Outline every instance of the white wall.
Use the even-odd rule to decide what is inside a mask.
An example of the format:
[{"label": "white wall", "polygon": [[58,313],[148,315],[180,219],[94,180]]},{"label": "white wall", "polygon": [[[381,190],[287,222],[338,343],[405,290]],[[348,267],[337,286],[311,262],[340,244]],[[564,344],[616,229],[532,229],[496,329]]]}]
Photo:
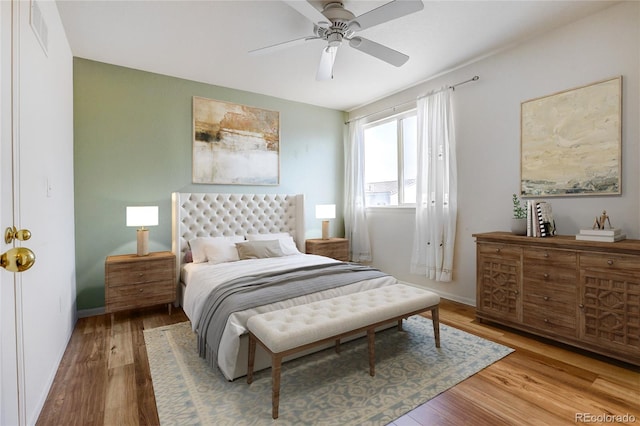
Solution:
[{"label": "white wall", "polygon": [[350,113],[351,118],[405,102],[436,88],[466,80],[477,74],[481,80],[458,87],[453,96],[458,158],[458,218],[453,283],[438,283],[409,273],[414,217],[413,210],[369,210],[368,217],[371,233],[374,265],[404,280],[426,286],[451,299],[475,305],[475,244],[472,234],[497,230],[508,231],[511,214],[511,194],[519,192],[520,118],[520,105],[523,101],[617,76],[623,75],[623,139],[622,196],[552,197],[548,199],[552,204],[559,234],[575,234],[581,227],[590,227],[598,214],[606,208],[614,226],[622,228],[630,238],[640,238],[640,193],[639,189],[640,135],[639,127],[640,109],[640,2],[623,2],[583,19],[410,89]]},{"label": "white wall", "polygon": [[32,231],[32,238],[25,244],[36,253],[36,262],[32,269],[22,273],[22,319],[24,331],[24,356],[26,421],[30,424],[35,424],[75,325],[75,255],[74,232],[73,157],[73,85],[72,56],[55,2],[51,1],[37,1],[48,28],[48,54],[44,53],[29,23],[31,1],[20,1],[15,4],[20,8],[19,59],[19,200],[19,225]]}]

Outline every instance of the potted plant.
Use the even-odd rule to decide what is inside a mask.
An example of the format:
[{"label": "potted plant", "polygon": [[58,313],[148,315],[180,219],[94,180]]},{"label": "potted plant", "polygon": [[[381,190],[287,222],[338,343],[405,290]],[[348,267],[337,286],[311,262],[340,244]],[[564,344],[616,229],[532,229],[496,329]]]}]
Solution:
[{"label": "potted plant", "polygon": [[516,235],[527,235],[527,214],[526,209],[522,206],[521,201],[514,192],[512,199],[513,205],[513,217],[511,223],[511,232]]}]

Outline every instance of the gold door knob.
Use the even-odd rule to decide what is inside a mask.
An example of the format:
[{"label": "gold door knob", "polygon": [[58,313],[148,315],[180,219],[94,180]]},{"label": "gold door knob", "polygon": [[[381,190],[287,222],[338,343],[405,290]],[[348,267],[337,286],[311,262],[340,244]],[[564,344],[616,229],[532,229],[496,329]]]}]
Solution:
[{"label": "gold door knob", "polygon": [[31,232],[27,229],[17,230],[15,226],[11,227],[7,227],[5,231],[5,244],[9,244],[15,239],[22,241],[30,240],[31,236]]},{"label": "gold door knob", "polygon": [[0,266],[11,272],[22,272],[32,267],[35,262],[35,255],[30,249],[23,247],[17,247],[9,250],[1,255],[0,256]]}]

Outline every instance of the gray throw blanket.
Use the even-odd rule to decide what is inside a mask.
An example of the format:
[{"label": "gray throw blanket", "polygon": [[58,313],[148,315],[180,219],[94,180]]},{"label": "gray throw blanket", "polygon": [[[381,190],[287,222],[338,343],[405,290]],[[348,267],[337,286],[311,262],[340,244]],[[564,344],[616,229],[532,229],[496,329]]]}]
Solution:
[{"label": "gray throw blanket", "polygon": [[226,282],[214,289],[205,302],[203,311],[198,323],[196,331],[198,338],[198,349],[200,357],[205,358],[212,367],[217,366],[217,356],[220,342],[228,318],[232,313],[300,296],[351,284],[364,280],[381,277],[389,275],[376,269],[362,265],[339,262],[333,263],[301,267],[279,272],[272,272],[239,278]]}]

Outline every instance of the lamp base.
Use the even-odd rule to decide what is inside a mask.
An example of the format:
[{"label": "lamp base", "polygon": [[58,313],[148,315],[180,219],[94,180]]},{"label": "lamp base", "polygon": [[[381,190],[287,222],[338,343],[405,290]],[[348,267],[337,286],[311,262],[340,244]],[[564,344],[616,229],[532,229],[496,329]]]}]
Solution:
[{"label": "lamp base", "polygon": [[149,254],[148,243],[149,229],[137,229],[137,256],[146,256]]},{"label": "lamp base", "polygon": [[329,222],[328,220],[324,220],[323,222],[322,220],[322,239],[324,240],[328,240],[329,238]]}]

